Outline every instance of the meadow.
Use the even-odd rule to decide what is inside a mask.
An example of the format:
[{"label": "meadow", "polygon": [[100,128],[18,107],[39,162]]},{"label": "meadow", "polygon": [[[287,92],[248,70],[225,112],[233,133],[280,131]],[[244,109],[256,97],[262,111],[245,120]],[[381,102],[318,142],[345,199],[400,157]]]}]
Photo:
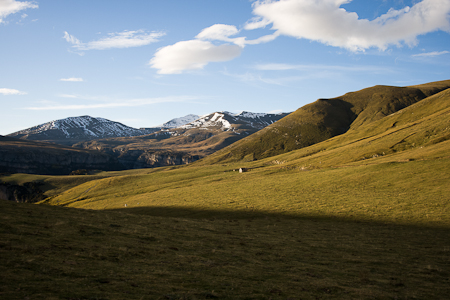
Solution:
[{"label": "meadow", "polygon": [[[450,291],[450,262],[449,171],[449,157],[430,160],[377,163],[353,166],[308,170],[282,168],[278,165],[256,166],[241,175],[234,165],[180,167],[105,173],[89,176],[70,176],[82,183],[46,200],[55,206],[1,202],[0,225],[1,230],[0,261],[2,282],[0,296],[6,299],[445,299]],[[47,176],[47,187],[63,184],[71,178]],[[16,180],[30,175],[15,176]]]},{"label": "meadow", "polygon": [[1,181],[17,184],[40,182],[47,198],[38,204],[22,204],[0,201],[0,297],[6,299],[447,299],[450,292],[450,117],[450,92],[444,91],[397,112],[351,129],[345,133],[305,148],[258,160],[247,157],[237,161],[229,154],[237,149],[232,145],[188,166],[183,166],[96,173],[92,175],[54,176],[15,174],[0,176]]}]

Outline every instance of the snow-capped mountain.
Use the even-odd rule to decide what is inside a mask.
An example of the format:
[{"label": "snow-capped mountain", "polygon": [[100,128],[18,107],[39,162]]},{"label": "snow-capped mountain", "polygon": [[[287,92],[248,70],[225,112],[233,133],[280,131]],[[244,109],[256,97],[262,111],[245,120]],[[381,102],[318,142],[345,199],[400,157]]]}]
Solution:
[{"label": "snow-capped mountain", "polygon": [[237,115],[229,112],[217,112],[204,116],[200,116],[191,114],[180,118],[173,119],[157,127],[151,128],[142,128],[138,129],[127,126],[121,123],[112,121],[102,118],[96,118],[89,116],[71,117],[64,119],[56,120],[10,134],[8,136],[22,139],[44,141],[65,145],[73,145],[82,142],[111,138],[132,137],[136,137],[146,135],[151,135],[159,139],[184,135],[195,135],[195,129],[200,129],[217,132],[230,131],[238,135],[243,133],[250,134],[255,132],[275,122],[287,114],[275,114],[253,113],[243,111]]},{"label": "snow-capped mountain", "polygon": [[177,128],[194,121],[200,118],[202,116],[191,114],[190,114],[183,117],[173,119],[157,127],[166,128]]},{"label": "snow-capped mountain", "polygon": [[253,113],[244,111],[240,113],[236,114],[228,112],[217,112],[201,117],[194,121],[185,125],[178,127],[184,129],[200,128],[207,129],[209,128],[220,129],[224,131],[234,131],[238,128],[254,129],[259,130],[277,121],[288,114],[277,114]]},{"label": "snow-capped mountain", "polygon": [[56,120],[13,133],[8,135],[9,136],[23,139],[36,140],[46,140],[57,141],[66,140],[70,141],[77,140],[88,140],[113,137],[137,136],[146,134],[146,131],[130,127],[118,122],[111,121],[103,118],[96,118],[88,116],[81,116],[79,117],[71,117],[64,119]]}]

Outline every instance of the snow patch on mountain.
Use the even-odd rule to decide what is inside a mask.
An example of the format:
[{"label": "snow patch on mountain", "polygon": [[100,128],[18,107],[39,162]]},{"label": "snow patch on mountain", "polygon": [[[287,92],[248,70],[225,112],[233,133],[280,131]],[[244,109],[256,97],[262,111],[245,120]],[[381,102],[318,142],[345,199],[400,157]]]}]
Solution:
[{"label": "snow patch on mountain", "polygon": [[199,128],[220,127],[225,130],[227,129],[231,129],[232,128],[231,123],[227,120],[225,118],[226,114],[224,113],[217,112],[212,114],[211,114],[201,117],[198,119],[188,124],[179,127],[183,129]]},{"label": "snow patch on mountain", "polygon": [[157,127],[166,128],[177,128],[189,123],[190,123],[200,118],[201,118],[201,116],[193,114],[190,114],[183,117],[177,118],[175,118]]},{"label": "snow patch on mountain", "polygon": [[56,120],[39,125],[11,134],[10,136],[28,135],[26,136],[35,135],[42,135],[50,137],[54,136],[58,136],[58,138],[77,139],[86,139],[112,137],[119,137],[144,135],[146,132],[142,130],[136,129],[117,122],[112,121],[102,118],[96,118],[89,116],[82,116],[78,117],[72,117]]},{"label": "snow patch on mountain", "polygon": [[233,115],[237,117],[250,118],[254,118],[252,119],[265,117],[270,114],[264,113],[255,113],[244,111],[240,112],[240,113]]},{"label": "snow patch on mountain", "polygon": [[216,112],[202,117],[188,124],[179,127],[182,129],[201,128],[200,129],[216,128],[220,128],[225,131],[235,131],[237,124],[243,125],[257,129],[261,129],[277,121],[282,118],[285,114],[276,114],[256,113],[248,112],[244,111],[237,114],[232,113],[225,111],[220,112]]}]

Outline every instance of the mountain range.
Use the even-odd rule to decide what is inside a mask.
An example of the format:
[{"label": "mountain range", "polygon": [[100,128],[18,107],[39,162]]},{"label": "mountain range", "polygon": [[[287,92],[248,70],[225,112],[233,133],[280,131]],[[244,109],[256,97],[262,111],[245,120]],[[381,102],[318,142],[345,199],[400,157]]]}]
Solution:
[{"label": "mountain range", "polygon": [[[10,172],[58,172],[65,175],[73,168],[95,168],[110,170],[117,162],[122,169],[127,159],[132,167],[146,164],[146,152],[165,147],[167,153],[183,147],[191,153],[207,153],[227,139],[230,145],[186,166],[106,172],[77,171],[71,176],[0,174],[0,224],[2,235],[0,246],[4,284],[3,299],[23,299],[35,294],[41,298],[130,298],[137,299],[152,295],[157,298],[178,299],[257,299],[319,298],[326,299],[392,299],[396,298],[445,299],[448,295],[450,229],[450,80],[406,87],[376,86],[329,99],[319,99],[252,134],[245,130],[247,123],[232,123],[234,116],[221,112],[208,115],[176,128],[161,130],[144,136],[120,137],[87,141],[72,147],[0,136],[0,172],[6,162]],[[97,147],[101,150],[87,150],[80,147]],[[14,202],[38,202],[34,205]]]},{"label": "mountain range", "polygon": [[[157,127],[136,129],[123,124],[105,119],[88,116],[73,117],[49,122],[13,133],[8,135],[8,138],[14,138],[24,141],[28,141],[27,145],[30,145],[32,141],[41,142],[39,147],[43,150],[43,142],[102,152],[118,162],[126,169],[153,167],[191,163],[216,151],[279,120],[288,114],[271,114],[242,112],[238,114],[234,114],[227,112],[217,112],[203,116],[189,115],[171,120]],[[7,170],[11,170],[11,164],[5,162],[8,166]],[[8,152],[8,160],[13,153]],[[6,148],[11,150],[11,144]],[[23,167],[19,170],[24,171]],[[15,144],[19,144],[18,140]]]},{"label": "mountain range", "polygon": [[[34,140],[42,143],[28,149],[45,149],[45,142],[51,142],[50,147],[54,153],[54,143],[65,145],[72,149],[88,150],[107,155],[110,167],[101,169],[128,169],[154,167],[192,163],[200,159],[205,164],[224,163],[240,161],[254,161],[308,147],[344,134],[351,134],[365,128],[374,131],[373,125],[415,104],[419,103],[450,88],[450,80],[446,80],[413,86],[399,87],[378,85],[329,99],[320,99],[302,107],[290,114],[266,114],[243,112],[236,114],[225,112],[215,112],[204,116],[190,115],[167,122],[160,127],[136,129],[105,119],[86,116],[57,120],[14,133],[7,137],[27,141],[29,147]],[[10,139],[7,147],[0,147],[1,152],[0,163],[8,166],[7,170],[11,171],[11,160],[24,166],[23,158],[15,154]],[[39,172],[39,168],[30,168],[35,172]],[[395,148],[386,148],[388,152]],[[92,168],[93,164],[86,167]]]},{"label": "mountain range", "polygon": [[89,116],[70,117],[63,119],[55,120],[13,133],[7,136],[27,140],[46,141],[66,145],[71,145],[81,141],[117,137],[139,136],[147,134],[166,128],[178,127],[194,120],[199,116],[189,115],[185,117],[171,120],[158,127],[152,128],[141,128],[139,129],[127,126],[121,123],[102,118],[97,118]]}]

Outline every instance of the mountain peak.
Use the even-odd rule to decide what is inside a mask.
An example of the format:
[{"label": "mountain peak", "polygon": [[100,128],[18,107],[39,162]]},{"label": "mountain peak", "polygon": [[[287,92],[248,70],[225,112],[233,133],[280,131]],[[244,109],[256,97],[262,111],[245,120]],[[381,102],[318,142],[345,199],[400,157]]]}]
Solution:
[{"label": "mountain peak", "polygon": [[238,127],[244,126],[254,128],[259,130],[277,121],[287,114],[277,114],[255,113],[244,111],[237,114],[234,114],[227,111],[222,111],[220,112],[216,112],[203,116],[192,122],[182,126],[180,128],[184,129],[199,128],[207,129],[210,128],[219,128],[224,131],[234,131]]},{"label": "mountain peak", "polygon": [[145,131],[144,131],[127,126],[121,123],[102,118],[96,118],[86,115],[82,116],[76,117],[70,117],[63,119],[55,120],[26,129],[13,133],[7,136],[25,139],[36,140],[56,140],[60,141],[67,140],[87,140],[111,137],[136,136],[145,134]]},{"label": "mountain peak", "polygon": [[201,116],[193,114],[190,114],[183,117],[177,118],[175,118],[157,127],[164,128],[177,128],[194,121],[200,118]]}]

